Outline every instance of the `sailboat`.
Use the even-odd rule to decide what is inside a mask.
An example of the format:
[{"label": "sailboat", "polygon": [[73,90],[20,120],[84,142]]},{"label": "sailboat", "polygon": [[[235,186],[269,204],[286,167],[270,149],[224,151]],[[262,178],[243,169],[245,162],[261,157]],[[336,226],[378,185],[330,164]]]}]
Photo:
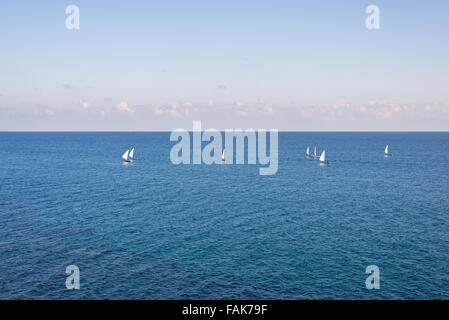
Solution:
[{"label": "sailboat", "polygon": [[313,157],[317,158],[318,156],[317,157],[316,145],[314,148],[314,152]]},{"label": "sailboat", "polygon": [[324,149],[319,159],[320,161],[320,165],[323,166],[326,164],[330,163],[329,162],[325,160],[325,151]]},{"label": "sailboat", "polygon": [[130,161],[137,160],[136,156],[135,158],[134,156],[134,152],[135,148],[132,148],[129,154],[129,159]]},{"label": "sailboat", "polygon": [[225,150],[223,150],[222,155],[222,163],[225,163]]},{"label": "sailboat", "polygon": [[123,158],[125,162],[130,162],[129,157],[129,151],[130,153],[129,149],[122,155],[122,159]]},{"label": "sailboat", "polygon": [[389,151],[389,146],[387,145],[384,152],[385,154],[385,158],[389,157],[387,156],[392,156],[391,152],[390,154]]},{"label": "sailboat", "polygon": [[310,154],[310,149],[308,145],[306,152],[306,157],[308,157],[312,154]]}]

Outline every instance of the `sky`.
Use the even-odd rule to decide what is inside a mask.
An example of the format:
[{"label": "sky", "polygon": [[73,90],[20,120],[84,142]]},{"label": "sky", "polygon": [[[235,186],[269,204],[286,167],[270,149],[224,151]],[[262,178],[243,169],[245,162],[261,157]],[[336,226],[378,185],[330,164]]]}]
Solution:
[{"label": "sky", "polygon": [[[441,0],[419,1],[379,0],[257,1],[91,1],[44,1],[2,0],[0,4],[0,131],[169,131],[179,128],[192,129],[192,120],[201,120],[203,127],[220,129],[235,128],[276,129],[289,131],[449,131],[449,2]],[[368,30],[364,22],[369,15],[364,11],[369,4],[379,6],[380,30]],[[80,30],[71,30],[66,27],[66,8],[75,4],[80,10]]]}]

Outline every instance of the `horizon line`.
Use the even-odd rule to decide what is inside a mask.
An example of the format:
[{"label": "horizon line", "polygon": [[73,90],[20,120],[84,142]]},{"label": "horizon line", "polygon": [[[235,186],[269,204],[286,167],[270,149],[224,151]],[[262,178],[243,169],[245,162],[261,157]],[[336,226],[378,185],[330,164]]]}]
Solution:
[{"label": "horizon line", "polygon": [[[278,132],[291,133],[449,133],[449,130],[444,131],[440,130],[418,130],[414,131],[408,130],[395,130],[397,131],[380,130],[376,131],[372,130],[336,130],[310,131],[288,130],[278,130]],[[156,130],[154,131],[125,131],[103,130],[99,131],[79,130],[33,130],[35,131],[14,130],[0,131],[0,133],[169,133],[173,131]],[[229,129],[219,130],[219,132],[224,132]],[[194,132],[193,130],[189,130],[186,132]],[[273,129],[264,129],[268,131]],[[256,131],[259,129],[253,129]],[[199,132],[205,132],[203,130]]]}]

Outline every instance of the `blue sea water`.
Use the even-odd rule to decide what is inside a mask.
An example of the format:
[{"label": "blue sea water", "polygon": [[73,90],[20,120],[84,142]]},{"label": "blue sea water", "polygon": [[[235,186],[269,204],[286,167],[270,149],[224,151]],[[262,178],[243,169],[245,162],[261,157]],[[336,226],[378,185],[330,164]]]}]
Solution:
[{"label": "blue sea water", "polygon": [[[0,133],[0,299],[449,299],[449,133],[279,133],[279,170],[274,176],[259,176],[259,165],[172,165],[169,157],[171,146],[168,133]],[[81,290],[67,290],[65,268],[72,263],[80,268]],[[380,290],[365,289],[366,267],[374,264],[380,268]],[[318,161],[305,158],[305,148],[316,144],[319,152],[324,148],[331,164],[320,168]],[[138,160],[125,167],[120,157],[126,149],[135,144]],[[387,143],[394,156],[385,159],[382,154]]]}]

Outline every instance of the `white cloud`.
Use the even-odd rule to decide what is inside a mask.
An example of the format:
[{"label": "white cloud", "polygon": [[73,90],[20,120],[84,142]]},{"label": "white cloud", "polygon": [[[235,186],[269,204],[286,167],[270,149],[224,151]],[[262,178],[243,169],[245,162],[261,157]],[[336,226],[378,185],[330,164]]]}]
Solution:
[{"label": "white cloud", "polygon": [[194,103],[190,102],[186,102],[178,101],[180,102],[171,103],[167,103],[161,106],[158,106],[154,108],[154,113],[156,116],[160,116],[167,115],[171,117],[177,118],[184,117],[188,117],[190,116],[192,112],[198,112],[201,110],[196,106],[194,106]]},{"label": "white cloud", "polygon": [[82,101],[80,101],[80,106],[85,109],[87,109],[91,107],[91,104],[89,102],[85,101],[80,100]]},{"label": "white cloud", "polygon": [[158,107],[156,107],[154,111],[155,115],[159,116],[166,115],[177,118],[182,117],[183,113],[179,104],[177,103],[169,103]]},{"label": "white cloud", "polygon": [[264,113],[273,114],[273,105],[271,104],[266,103],[266,101],[262,98],[258,97],[260,98],[257,98],[257,105],[261,105],[262,106],[262,110],[260,110]]},{"label": "white cloud", "polygon": [[128,113],[133,113],[134,111],[129,105],[127,101],[121,101],[120,103],[116,105],[117,109],[121,112]]},{"label": "white cloud", "polygon": [[160,116],[164,114],[164,112],[161,108],[157,107],[154,109],[154,114],[158,116]]}]

